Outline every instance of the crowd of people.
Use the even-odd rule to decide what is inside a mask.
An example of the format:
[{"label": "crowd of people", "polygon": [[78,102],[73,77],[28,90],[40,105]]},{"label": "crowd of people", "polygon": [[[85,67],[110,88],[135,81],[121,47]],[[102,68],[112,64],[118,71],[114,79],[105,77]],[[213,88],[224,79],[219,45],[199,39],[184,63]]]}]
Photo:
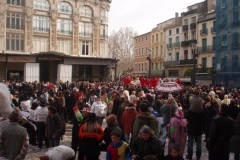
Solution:
[{"label": "crowd of people", "polygon": [[[41,160],[62,160],[72,159],[85,160],[99,160],[100,151],[106,151],[106,160],[128,160],[132,159],[137,160],[181,160],[185,158],[191,160],[193,159],[193,145],[196,141],[196,159],[200,160],[202,153],[202,145],[206,145],[209,152],[209,160],[229,160],[229,152],[234,153],[235,160],[239,160],[240,149],[239,145],[240,139],[240,116],[239,112],[240,98],[240,90],[236,88],[230,88],[206,86],[196,86],[195,88],[182,85],[182,90],[170,93],[161,93],[154,88],[135,83],[126,85],[122,82],[101,83],[79,82],[61,82],[54,84],[47,82],[39,83],[35,81],[34,83],[23,83],[9,82],[0,84],[0,156],[10,160],[24,159],[27,153],[28,145],[37,145],[39,152],[44,146],[51,149],[43,156],[37,158]],[[60,145],[60,141],[65,133],[66,127],[66,123],[72,124],[72,139],[70,147]],[[107,127],[103,128],[103,120],[106,119]],[[185,148],[187,140],[187,155],[184,155]],[[164,153],[165,146],[168,146],[166,156]],[[203,133],[205,138],[203,143],[202,138]]]}]

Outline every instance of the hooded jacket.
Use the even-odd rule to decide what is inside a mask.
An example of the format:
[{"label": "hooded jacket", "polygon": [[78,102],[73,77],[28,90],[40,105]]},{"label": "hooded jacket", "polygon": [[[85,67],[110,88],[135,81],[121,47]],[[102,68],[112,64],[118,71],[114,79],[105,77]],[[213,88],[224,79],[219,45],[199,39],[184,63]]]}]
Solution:
[{"label": "hooded jacket", "polygon": [[155,118],[154,115],[151,114],[147,112],[143,112],[139,114],[135,119],[133,124],[132,141],[134,141],[137,137],[142,126],[146,125],[153,130],[156,135],[159,133],[157,133],[158,129],[158,123]]},{"label": "hooded jacket", "polygon": [[122,116],[121,123],[123,127],[124,130],[125,131],[123,132],[127,134],[132,133],[132,128],[135,117],[138,115],[138,112],[137,112],[135,107],[126,107],[124,112]]}]

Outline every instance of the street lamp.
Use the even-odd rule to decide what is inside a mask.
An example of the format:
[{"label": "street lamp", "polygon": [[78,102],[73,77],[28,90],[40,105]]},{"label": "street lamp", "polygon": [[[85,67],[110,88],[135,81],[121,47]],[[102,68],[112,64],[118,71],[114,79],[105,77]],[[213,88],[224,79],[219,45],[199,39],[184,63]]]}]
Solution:
[{"label": "street lamp", "polygon": [[[149,80],[151,77],[151,63],[152,57],[150,53],[149,56],[148,55],[147,60],[149,60]],[[152,52],[153,50],[148,48],[147,50]]]},{"label": "street lamp", "polygon": [[115,59],[115,82],[117,79],[117,64],[120,60],[116,58]]},{"label": "street lamp", "polygon": [[197,51],[197,47],[198,45],[194,43],[191,43],[192,52],[193,56],[193,73],[192,84],[194,88],[196,84],[196,77],[195,79],[196,71],[196,65]]}]

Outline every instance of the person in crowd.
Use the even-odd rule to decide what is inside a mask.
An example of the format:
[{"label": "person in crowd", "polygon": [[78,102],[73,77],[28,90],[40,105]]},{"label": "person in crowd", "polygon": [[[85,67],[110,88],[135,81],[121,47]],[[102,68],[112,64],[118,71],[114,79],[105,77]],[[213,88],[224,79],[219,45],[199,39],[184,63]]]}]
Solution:
[{"label": "person in crowd", "polygon": [[47,88],[43,88],[42,90],[42,94],[41,98],[48,104],[48,97],[49,99],[48,89]]},{"label": "person in crowd", "polygon": [[138,98],[136,96],[136,91],[132,91],[132,93],[129,98],[130,98],[130,102],[133,103],[135,99],[136,101]]},{"label": "person in crowd", "polygon": [[134,107],[135,107],[137,112],[139,112],[139,106],[141,102],[141,101],[137,99],[138,100],[134,100],[133,103]]},{"label": "person in crowd", "polygon": [[150,157],[153,157],[150,159],[155,159],[159,160],[164,158],[164,153],[163,148],[160,141],[159,141],[154,132],[151,128],[145,125],[141,127],[138,137],[134,140],[132,145],[131,147],[131,151],[132,159],[137,160],[144,160]]},{"label": "person in crowd", "polygon": [[27,153],[29,145],[28,136],[26,129],[20,126],[18,123],[20,117],[18,112],[14,111],[9,115],[10,124],[3,129],[1,134],[1,138],[0,143],[1,141],[0,147],[1,145],[4,155],[4,157],[10,160],[23,160],[25,157]]},{"label": "person in crowd", "polygon": [[166,156],[165,156],[164,160],[185,160],[181,157],[180,152],[180,148],[176,146],[175,146],[171,148],[171,153]]},{"label": "person in crowd", "polygon": [[13,103],[15,107],[19,107],[19,104],[17,98],[17,93],[15,91],[13,94],[12,104]]},{"label": "person in crowd", "polygon": [[[28,121],[34,124],[34,125],[36,124],[35,121],[35,116],[34,116],[36,108],[38,107],[38,103],[34,102],[33,104],[32,102],[32,106],[30,110],[29,109],[29,114]],[[29,143],[33,145],[37,145],[36,140],[36,129],[35,131],[34,127],[31,127],[29,135]]]},{"label": "person in crowd", "polygon": [[122,160],[131,160],[130,148],[129,147],[127,143],[119,139],[121,139],[121,132],[120,132],[116,130],[115,130],[113,131],[112,131],[110,135],[112,143],[111,141],[110,145],[107,148],[106,160],[117,160],[115,159]]},{"label": "person in crowd", "polygon": [[[85,125],[84,123],[80,128],[79,132],[80,144],[81,145],[83,150],[82,152],[86,160],[99,160],[100,151],[100,147],[99,145],[101,141],[102,141],[104,136],[104,132],[100,125],[97,122],[97,118],[95,113],[90,113],[85,121]],[[82,160],[84,159],[79,159],[79,158],[77,159]]]},{"label": "person in crowd", "polygon": [[64,145],[59,145],[61,146],[54,147],[48,150],[44,155],[39,158],[41,160],[74,160],[74,156],[75,154],[73,149],[69,147]]},{"label": "person in crowd", "polygon": [[229,154],[230,140],[233,135],[234,131],[234,120],[229,117],[228,116],[228,112],[229,108],[228,105],[224,104],[222,104],[220,111],[220,116],[213,119],[211,125],[209,135],[209,140],[207,143],[207,148],[209,152],[209,160],[229,160]]},{"label": "person in crowd", "polygon": [[42,147],[42,143],[44,139],[45,141],[45,145],[48,149],[49,145],[49,142],[46,136],[45,135],[46,127],[46,123],[48,112],[48,110],[46,106],[47,105],[45,101],[41,100],[40,102],[40,106],[36,108],[34,115],[34,119],[37,127],[37,133],[38,149],[39,151]]},{"label": "person in crowd", "polygon": [[66,101],[64,96],[63,91],[59,91],[57,95],[59,101],[62,106],[62,114],[65,122],[67,122],[67,114]]},{"label": "person in crowd", "polygon": [[67,112],[67,121],[65,122],[68,122],[72,120],[73,113],[72,108],[72,104],[71,106],[72,101],[72,97],[70,93],[70,90],[66,90],[65,93],[65,105]]},{"label": "person in crowd", "polygon": [[175,113],[175,117],[171,118],[169,125],[166,127],[169,129],[167,129],[169,137],[168,152],[168,154],[170,154],[172,147],[177,146],[180,148],[180,156],[183,156],[186,142],[187,138],[186,128],[187,124],[187,123],[186,119],[182,119],[184,118],[183,112],[181,110],[177,109],[176,109]]},{"label": "person in crowd", "polygon": [[142,126],[145,125],[146,125],[154,131],[155,135],[159,134],[157,133],[158,129],[158,124],[155,118],[151,113],[150,115],[148,108],[149,106],[145,103],[141,103],[139,107],[140,114],[136,116],[136,117],[133,124],[132,138],[132,142],[136,139]]},{"label": "person in crowd", "polygon": [[102,100],[105,104],[108,104],[108,97],[106,91],[106,90],[107,89],[103,88],[100,93],[100,96]]},{"label": "person in crowd", "polygon": [[204,111],[203,110],[202,104],[202,100],[199,96],[199,92],[198,90],[194,90],[194,95],[190,101],[190,108],[184,115],[187,120],[187,125],[188,143],[187,155],[186,157],[190,160],[192,160],[193,152],[193,146],[194,140],[196,143],[196,154],[197,160],[200,160],[202,153],[202,135],[203,129],[202,129],[206,115]]},{"label": "person in crowd", "polygon": [[55,107],[51,106],[49,107],[48,108],[48,114],[46,124],[46,135],[49,140],[49,143],[51,148],[54,147],[59,146],[60,140],[60,136],[61,136],[63,131],[63,127],[61,119],[57,112],[57,109]]},{"label": "person in crowd", "polygon": [[90,91],[90,95],[88,103],[89,103],[92,107],[93,103],[97,101],[97,96],[96,96],[94,91],[92,91],[94,90]]},{"label": "person in crowd", "polygon": [[230,152],[233,153],[234,153],[234,160],[239,160],[240,158],[240,144],[239,146],[240,142],[240,114],[239,112],[238,116],[235,121],[234,128],[234,134],[230,141]]},{"label": "person in crowd", "polygon": [[230,102],[228,116],[235,120],[237,119],[239,111],[239,108],[236,104],[236,100],[232,99]]},{"label": "person in crowd", "polygon": [[128,107],[126,107],[121,119],[121,122],[125,136],[126,142],[129,143],[130,141],[130,136],[132,132],[132,129],[133,123],[136,117],[139,113],[137,112],[135,107],[134,107],[132,103],[130,103],[129,102]]},{"label": "person in crowd", "polygon": [[209,132],[211,124],[213,118],[217,116],[218,112],[218,107],[214,106],[218,104],[215,102],[214,104],[212,99],[212,102],[208,97],[207,103],[205,103],[204,110],[204,111],[206,114],[205,122],[204,126],[205,140],[206,141],[208,141],[209,137]]},{"label": "person in crowd", "polygon": [[25,112],[28,112],[31,107],[29,98],[27,93],[25,92],[23,92],[22,95],[22,101],[20,103],[20,109]]},{"label": "person in crowd", "polygon": [[99,95],[97,98],[97,101],[92,104],[91,109],[91,113],[95,113],[97,117],[97,121],[100,126],[102,126],[103,119],[104,119],[107,113],[108,109],[107,104],[103,102],[102,101],[101,97]]},{"label": "person in crowd", "polygon": [[229,101],[228,95],[224,95],[224,98],[221,102],[221,104],[225,104],[228,105],[230,104],[230,99]]},{"label": "person in crowd", "polygon": [[120,94],[116,91],[114,91],[113,94],[114,101],[113,102],[112,112],[110,113],[117,115],[118,113],[119,108],[121,104],[120,98]]},{"label": "person in crowd", "polygon": [[106,117],[106,120],[107,126],[104,131],[104,140],[106,144],[106,147],[109,146],[110,142],[111,144],[111,139],[110,135],[112,131],[116,130],[120,132],[121,134],[121,135],[120,139],[124,141],[125,141],[125,139],[124,134],[122,130],[118,125],[118,123],[116,115],[112,114],[110,114],[110,115]]},{"label": "person in crowd", "polygon": [[160,110],[163,115],[164,120],[162,121],[164,121],[164,125],[167,126],[169,123],[171,118],[174,117],[175,109],[176,111],[177,107],[175,104],[175,101],[173,97],[169,97],[167,103],[168,104],[165,104],[162,106]]}]

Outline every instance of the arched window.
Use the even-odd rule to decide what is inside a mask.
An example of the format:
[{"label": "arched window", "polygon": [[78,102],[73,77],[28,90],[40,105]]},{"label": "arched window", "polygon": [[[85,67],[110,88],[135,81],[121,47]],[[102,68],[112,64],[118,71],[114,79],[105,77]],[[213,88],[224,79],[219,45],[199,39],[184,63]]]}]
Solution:
[{"label": "arched window", "polygon": [[72,14],[72,9],[71,5],[67,2],[60,2],[58,5],[58,11],[63,13]]},{"label": "arched window", "polygon": [[108,11],[106,10],[102,10],[101,15],[101,19],[104,20],[108,20]]},{"label": "arched window", "polygon": [[50,8],[49,3],[47,0],[34,0],[34,9],[45,10],[49,11]]},{"label": "arched window", "polygon": [[80,12],[81,16],[90,17],[94,16],[93,15],[92,10],[89,6],[83,6],[80,8]]}]

